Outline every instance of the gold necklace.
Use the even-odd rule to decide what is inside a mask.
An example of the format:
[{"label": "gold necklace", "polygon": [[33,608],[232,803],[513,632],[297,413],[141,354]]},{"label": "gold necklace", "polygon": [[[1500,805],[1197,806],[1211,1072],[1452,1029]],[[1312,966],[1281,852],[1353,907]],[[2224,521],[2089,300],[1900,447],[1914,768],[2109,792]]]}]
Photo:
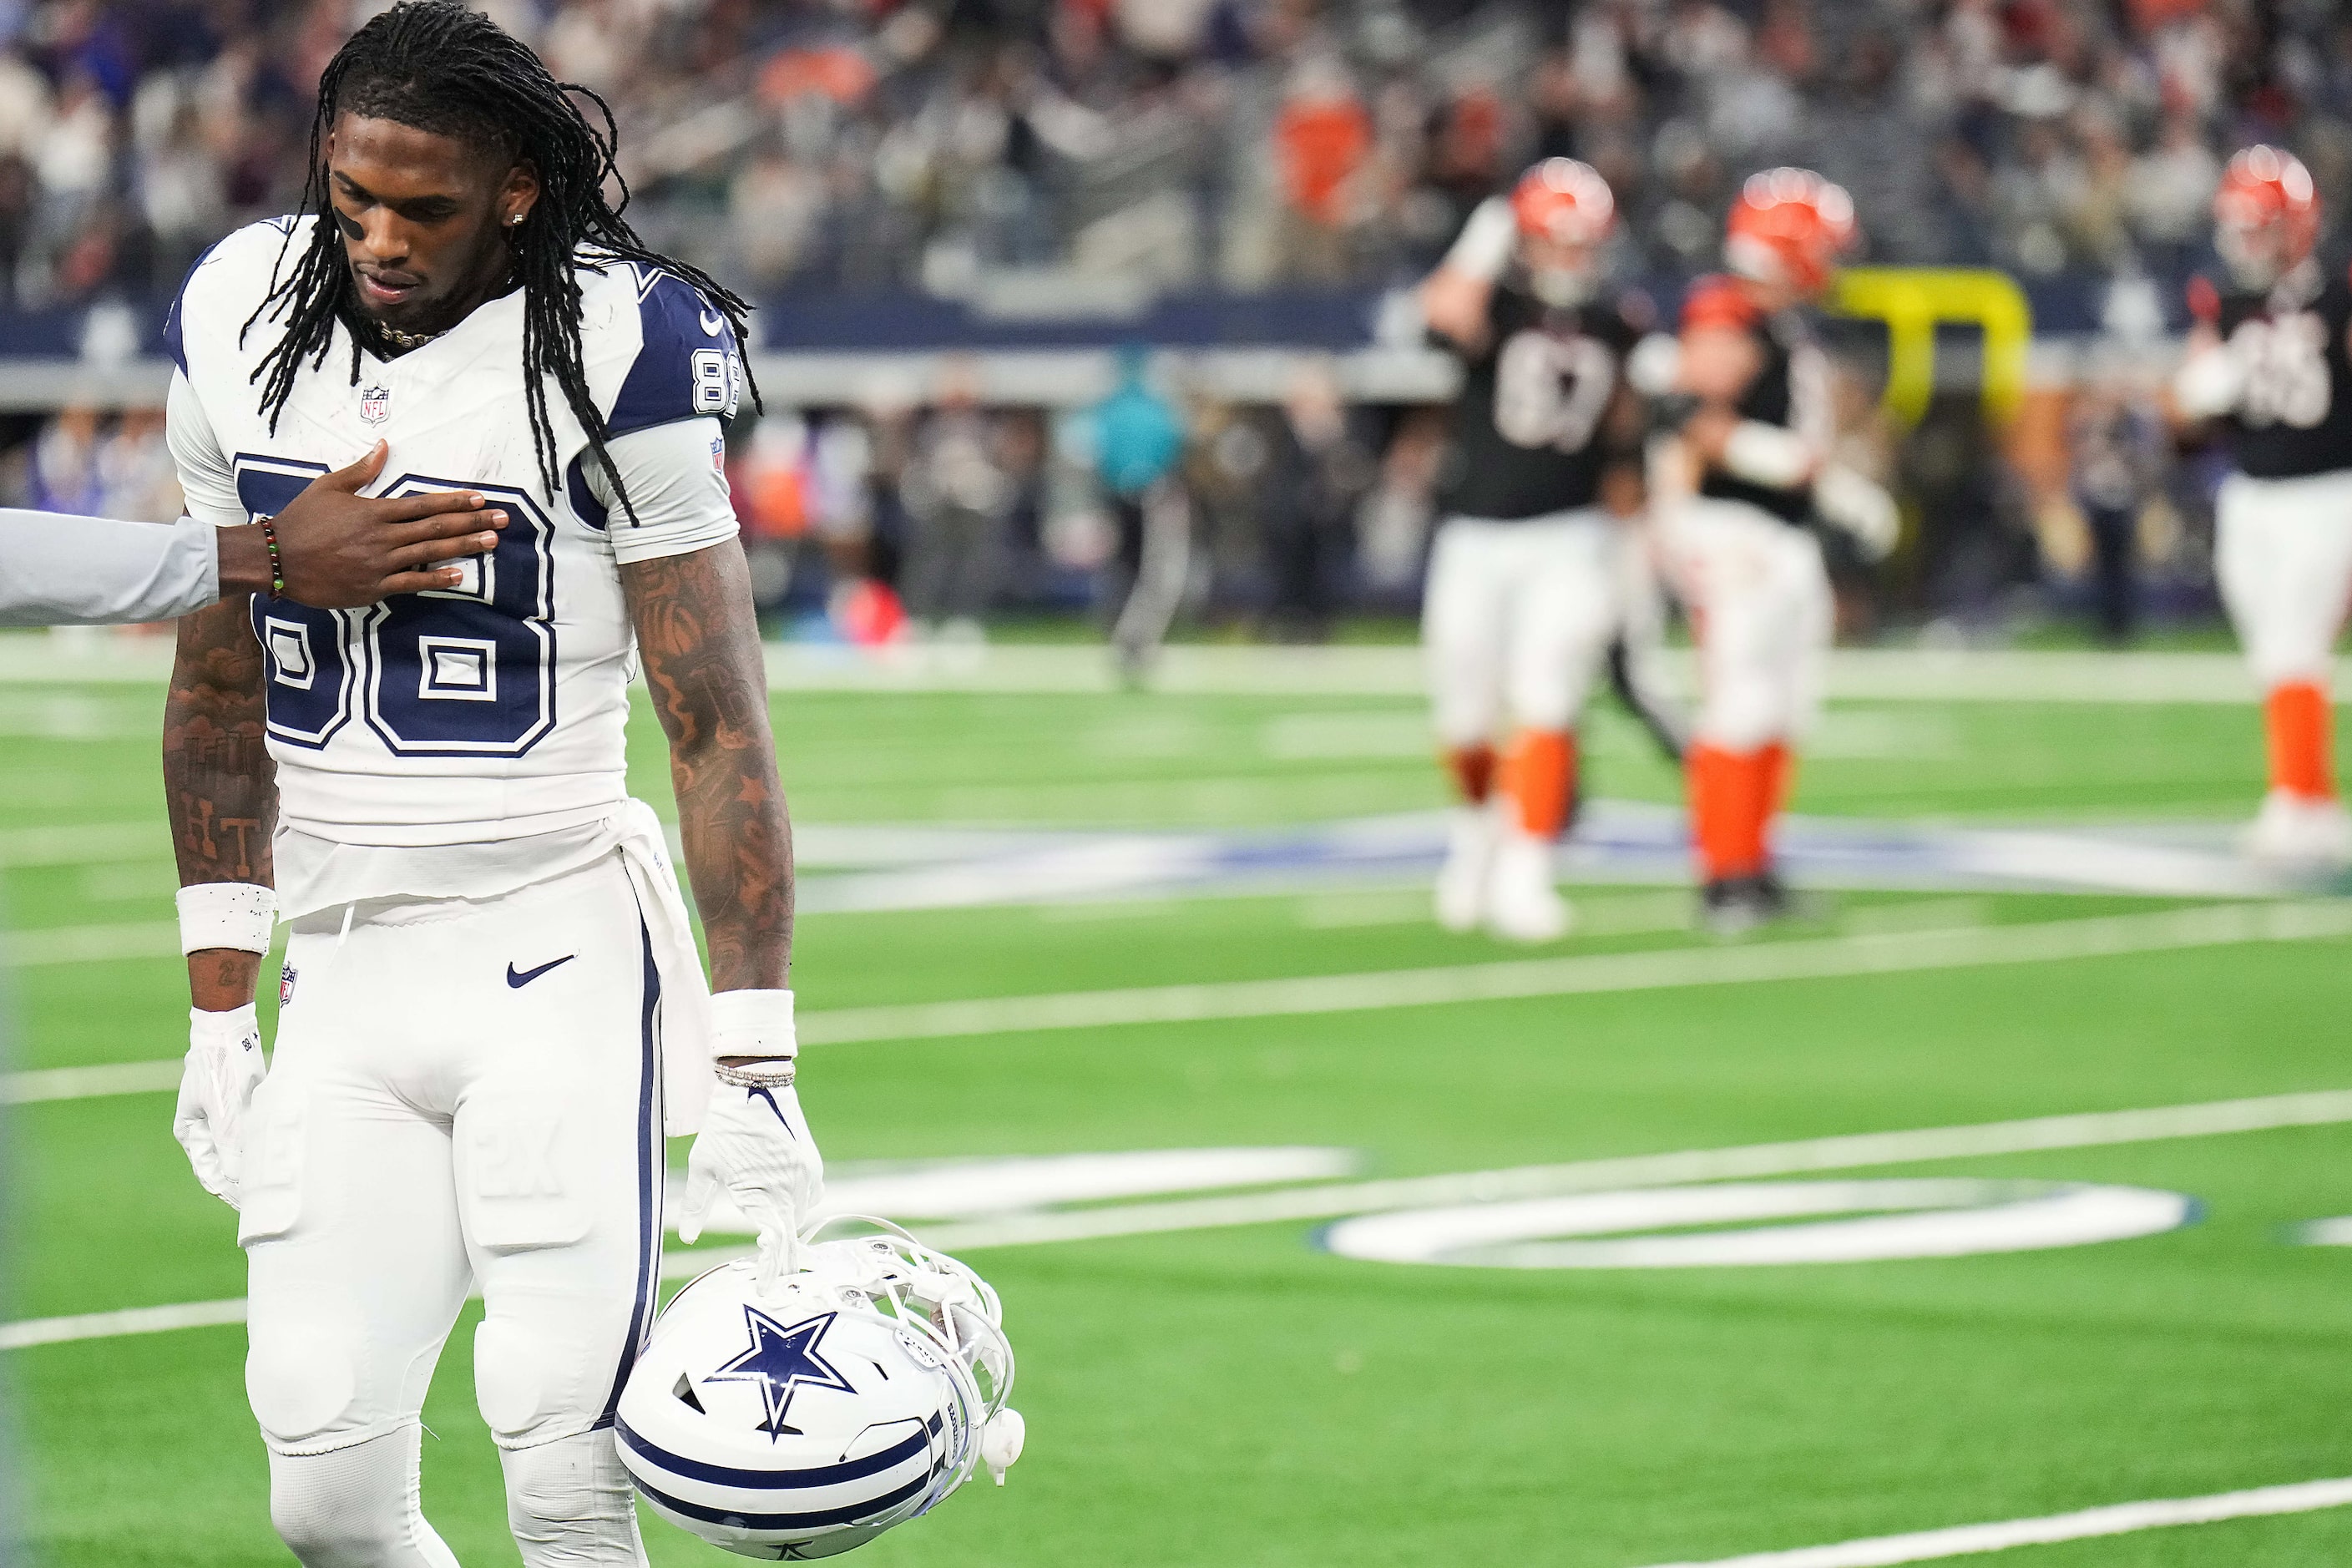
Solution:
[{"label": "gold necklace", "polygon": [[393,346],[404,351],[411,351],[421,347],[445,334],[445,332],[419,333],[407,333],[378,322],[379,330]]}]

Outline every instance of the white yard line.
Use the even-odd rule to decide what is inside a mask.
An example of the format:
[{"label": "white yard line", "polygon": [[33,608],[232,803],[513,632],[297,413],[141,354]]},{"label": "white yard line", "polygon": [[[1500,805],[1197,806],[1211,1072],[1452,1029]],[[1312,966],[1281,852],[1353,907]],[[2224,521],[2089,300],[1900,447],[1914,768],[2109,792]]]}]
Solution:
[{"label": "white yard line", "polygon": [[243,1323],[247,1317],[247,1300],[238,1298],[0,1323],[0,1351],[54,1343],[167,1331],[188,1328]]},{"label": "white yard line", "polygon": [[1881,1568],[1996,1552],[2019,1547],[2130,1533],[2146,1530],[2314,1511],[2352,1504],[2352,1478],[2281,1485],[2189,1498],[2145,1500],[2053,1515],[1846,1542],[1834,1544],[1664,1565],[1661,1568]]},{"label": "white yard line", "polygon": [[0,1104],[17,1104],[98,1098],[176,1089],[184,1068],[181,1058],[21,1071],[0,1076]]},{"label": "white yard line", "polygon": [[[1367,1182],[1332,1183],[1225,1197],[1128,1204],[1086,1210],[1014,1215],[917,1227],[922,1240],[949,1252],[1342,1217],[1394,1209],[1732,1179],[1834,1172],[2000,1154],[2089,1148],[2352,1122],[2352,1090],[2331,1090],[2160,1108],[2078,1114]],[[215,1301],[0,1324],[0,1349],[242,1321],[241,1302]],[[747,1247],[669,1250],[661,1261],[664,1279],[681,1279],[751,1252]]]},{"label": "white yard line", "polygon": [[[2011,925],[1875,932],[1813,939],[1256,981],[1193,984],[816,1011],[801,1016],[798,1036],[804,1046],[918,1041],[1065,1029],[1335,1014],[1390,1008],[1889,973],[2010,963],[2042,963],[2260,942],[2352,937],[2352,900],[2294,902],[2216,905],[2137,914]],[[178,1064],[168,1060],[0,1076],[0,1104],[148,1091],[177,1084]],[[121,1074],[76,1079],[75,1074]]]},{"label": "white yard line", "polygon": [[180,955],[183,947],[176,921],[87,925],[17,931],[0,935],[0,963],[23,967]]},{"label": "white yard line", "polygon": [[1154,986],[813,1012],[801,1017],[799,1037],[808,1046],[929,1039],[1061,1029],[1357,1012],[1387,1008],[2069,960],[2254,942],[2338,938],[2352,934],[2352,900],[2326,900],[2257,905],[2217,905],[2130,915],[1939,931],[1905,931],[1297,978]]}]

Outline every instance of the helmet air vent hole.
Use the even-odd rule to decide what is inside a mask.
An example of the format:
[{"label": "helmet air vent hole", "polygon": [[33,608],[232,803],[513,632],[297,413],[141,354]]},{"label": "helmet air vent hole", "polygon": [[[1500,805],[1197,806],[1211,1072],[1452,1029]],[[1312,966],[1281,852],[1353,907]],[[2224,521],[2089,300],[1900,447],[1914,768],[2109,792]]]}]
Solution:
[{"label": "helmet air vent hole", "polygon": [[673,1389],[673,1396],[699,1414],[707,1414],[688,1376],[681,1373]]}]

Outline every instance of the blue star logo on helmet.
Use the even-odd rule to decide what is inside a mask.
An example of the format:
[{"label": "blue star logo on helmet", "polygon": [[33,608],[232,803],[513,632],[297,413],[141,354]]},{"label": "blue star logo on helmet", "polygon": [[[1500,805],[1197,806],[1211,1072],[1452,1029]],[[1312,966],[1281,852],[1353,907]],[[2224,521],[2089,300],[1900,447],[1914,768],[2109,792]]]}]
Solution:
[{"label": "blue star logo on helmet", "polygon": [[857,1390],[818,1353],[818,1346],[837,1315],[832,1311],[786,1327],[751,1305],[743,1308],[751,1347],[709,1375],[704,1382],[748,1382],[760,1384],[767,1418],[759,1426],[776,1439],[786,1430],[785,1417],[796,1390],[804,1385],[855,1394]]}]

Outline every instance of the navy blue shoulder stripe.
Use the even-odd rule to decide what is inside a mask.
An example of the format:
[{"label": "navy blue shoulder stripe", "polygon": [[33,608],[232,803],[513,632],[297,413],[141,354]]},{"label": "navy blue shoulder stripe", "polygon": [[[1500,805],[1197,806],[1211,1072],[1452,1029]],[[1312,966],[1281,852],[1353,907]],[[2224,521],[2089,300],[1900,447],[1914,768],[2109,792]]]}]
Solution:
[{"label": "navy blue shoulder stripe", "polygon": [[608,437],[694,417],[733,415],[737,395],[733,363],[739,346],[730,322],[692,286],[671,273],[640,271],[639,318],[642,336],[638,354],[616,395],[606,422]]},{"label": "navy blue shoulder stripe", "polygon": [[615,1422],[619,1440],[665,1470],[694,1479],[758,1490],[803,1489],[831,1485],[889,1470],[923,1451],[943,1425],[941,1417],[934,1414],[924,1430],[877,1453],[824,1468],[785,1472],[742,1469],[687,1458],[651,1443],[629,1427],[624,1419]]},{"label": "navy blue shoulder stripe", "polygon": [[792,1530],[852,1523],[873,1517],[911,1499],[931,1484],[932,1477],[920,1477],[883,1496],[856,1506],[809,1513],[748,1513],[688,1502],[665,1494],[633,1475],[635,1486],[650,1500],[671,1511],[703,1521],[754,1530]]}]

